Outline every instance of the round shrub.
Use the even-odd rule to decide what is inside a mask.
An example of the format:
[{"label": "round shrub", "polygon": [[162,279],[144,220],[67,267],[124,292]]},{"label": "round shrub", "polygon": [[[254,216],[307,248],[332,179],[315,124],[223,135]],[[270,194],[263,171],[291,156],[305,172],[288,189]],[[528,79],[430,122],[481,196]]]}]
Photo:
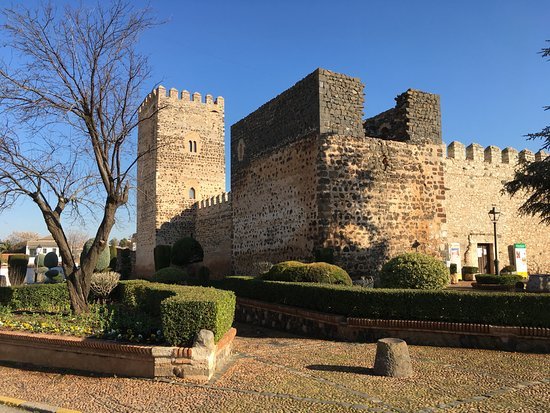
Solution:
[{"label": "round shrub", "polygon": [[343,269],[335,265],[323,262],[314,262],[316,263],[307,264],[307,277],[309,278],[308,282],[324,283],[329,284],[338,284],[352,286],[352,281],[348,273]]},{"label": "round shrub", "polygon": [[383,266],[380,275],[380,281],[381,287],[386,288],[421,289],[434,290],[444,288],[449,282],[449,273],[447,268],[443,262],[433,257],[419,253],[408,253],[394,257]]},{"label": "round shrub", "polygon": [[[105,270],[109,267],[110,261],[110,251],[107,245],[104,250],[100,254],[95,267],[95,271],[100,272]],[[93,243],[94,239],[89,239],[84,245],[83,250],[81,254],[81,261],[83,256],[87,254],[91,247]]]},{"label": "round shrub", "polygon": [[59,259],[56,253],[54,252],[50,252],[45,255],[43,262],[45,267],[51,268],[56,267],[57,267],[59,263]]},{"label": "round shrub", "polygon": [[63,282],[63,276],[58,269],[51,269],[47,271],[46,271],[44,275],[46,276],[46,283],[59,283]]},{"label": "round shrub", "polygon": [[513,265],[505,265],[500,272],[502,274],[508,274],[515,273],[516,271],[516,267]]},{"label": "round shrub", "polygon": [[204,253],[202,247],[198,241],[192,238],[188,237],[187,238],[183,238],[175,242],[172,247],[171,258],[171,263],[175,265],[179,265],[181,266],[189,264],[203,261]]},{"label": "round shrub", "polygon": [[332,284],[352,285],[352,281],[347,272],[338,266],[322,262],[318,262],[307,264],[295,261],[286,261],[274,265],[268,272],[261,276],[262,279],[275,281],[298,282],[304,282]]},{"label": "round shrub", "polygon": [[168,284],[185,284],[187,280],[187,273],[183,269],[175,267],[166,267],[156,271],[151,280],[153,282]]}]

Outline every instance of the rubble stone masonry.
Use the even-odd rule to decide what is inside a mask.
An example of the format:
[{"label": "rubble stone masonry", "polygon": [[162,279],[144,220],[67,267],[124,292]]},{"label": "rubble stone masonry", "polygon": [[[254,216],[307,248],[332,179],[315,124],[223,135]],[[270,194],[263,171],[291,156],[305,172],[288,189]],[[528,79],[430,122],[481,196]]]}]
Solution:
[{"label": "rubble stone masonry", "polygon": [[445,193],[443,162],[441,145],[416,145],[370,138],[352,138],[348,136],[337,135],[328,137],[323,143],[319,169],[319,221],[323,223],[322,246],[334,249],[337,264],[344,267],[353,275],[364,275],[373,274],[392,256],[411,251],[414,241],[420,242],[419,251],[440,257],[446,247],[446,216],[444,207]]},{"label": "rubble stone masonry", "polygon": [[454,141],[448,147],[445,163],[446,207],[448,223],[448,242],[460,243],[461,261],[463,265],[478,266],[477,244],[493,244],[493,225],[487,212],[495,205],[501,210],[501,215],[497,223],[498,244],[500,268],[514,263],[512,248],[514,243],[526,243],[528,270],[537,273],[550,273],[550,231],[547,225],[540,224],[539,218],[518,215],[518,209],[525,199],[525,194],[519,194],[512,198],[507,194],[502,192],[504,183],[513,179],[515,169],[518,162],[543,159],[548,155],[542,151],[535,154],[526,150],[520,152],[510,147],[501,151],[498,147],[490,146],[484,149],[481,145],[472,144],[465,148],[464,144]]},{"label": "rubble stone masonry", "polygon": [[204,101],[199,93],[180,92],[171,88],[167,95],[165,88],[160,86],[147,97],[140,108],[139,153],[143,154],[138,164],[137,233],[137,253],[136,274],[149,277],[154,270],[153,249],[156,244],[171,244],[183,236],[196,236],[195,221],[197,213],[197,201],[209,198],[222,193],[225,189],[224,128],[224,100],[220,96],[215,102],[211,95],[207,95]]},{"label": "rubble stone masonry", "polygon": [[311,261],[317,248],[331,248],[337,263],[354,276],[374,274],[390,257],[415,249],[448,261],[450,245],[460,245],[460,265],[477,266],[479,244],[493,244],[492,224],[487,213],[494,203],[502,212],[498,225],[500,267],[513,263],[511,245],[525,242],[530,272],[550,272],[549,230],[535,218],[519,216],[517,212],[526,195],[511,197],[502,193],[503,183],[512,179],[517,163],[544,158],[547,154],[471,144],[467,147],[455,141],[445,148],[442,140],[439,96],[411,89],[396,97],[396,107],[363,121],[363,85],[359,79],[322,69],[318,69],[231,127],[231,194],[225,194],[224,125],[224,101],[207,95],[204,102],[200,95],[159,87],[146,98],[140,109],[138,183],[137,274],[148,275],[153,271],[153,247],[159,244],[170,244],[180,237],[192,235],[204,246],[206,264],[215,276],[256,274],[255,267],[262,262],[276,263],[285,260]]}]

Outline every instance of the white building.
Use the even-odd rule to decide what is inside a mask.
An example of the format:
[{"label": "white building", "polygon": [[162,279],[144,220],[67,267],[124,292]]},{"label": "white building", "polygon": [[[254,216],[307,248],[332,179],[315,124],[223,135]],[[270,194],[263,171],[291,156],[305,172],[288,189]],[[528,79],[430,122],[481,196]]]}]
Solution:
[{"label": "white building", "polygon": [[59,257],[59,248],[51,235],[50,235],[33,240],[27,241],[26,249],[25,254],[29,255],[29,266],[33,266],[35,261],[36,256],[40,254],[46,254],[50,252],[55,252]]}]

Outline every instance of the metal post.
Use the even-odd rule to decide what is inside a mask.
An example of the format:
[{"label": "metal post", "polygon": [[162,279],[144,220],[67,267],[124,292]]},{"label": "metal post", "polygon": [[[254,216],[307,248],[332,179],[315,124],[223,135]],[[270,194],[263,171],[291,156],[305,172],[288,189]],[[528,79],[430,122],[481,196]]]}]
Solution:
[{"label": "metal post", "polygon": [[495,221],[493,222],[494,226],[494,247],[495,257],[494,261],[495,269],[495,273],[498,275],[500,275],[499,266],[498,251],[497,236],[497,222]]}]

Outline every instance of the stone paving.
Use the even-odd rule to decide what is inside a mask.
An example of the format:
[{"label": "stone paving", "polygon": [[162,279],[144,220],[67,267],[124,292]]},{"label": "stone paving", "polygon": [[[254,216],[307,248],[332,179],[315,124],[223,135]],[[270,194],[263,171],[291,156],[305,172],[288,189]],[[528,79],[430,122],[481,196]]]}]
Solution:
[{"label": "stone paving", "polygon": [[413,346],[409,347],[415,373],[413,377],[397,379],[373,376],[372,371],[376,346],[372,343],[347,343],[308,339],[257,327],[237,325],[239,336],[236,340],[235,356],[230,364],[207,384],[186,383],[179,380],[152,380],[76,375],[52,370],[36,371],[0,365],[0,394],[90,412],[359,412],[545,412],[550,410],[550,356],[542,354],[529,354],[479,350]]}]

